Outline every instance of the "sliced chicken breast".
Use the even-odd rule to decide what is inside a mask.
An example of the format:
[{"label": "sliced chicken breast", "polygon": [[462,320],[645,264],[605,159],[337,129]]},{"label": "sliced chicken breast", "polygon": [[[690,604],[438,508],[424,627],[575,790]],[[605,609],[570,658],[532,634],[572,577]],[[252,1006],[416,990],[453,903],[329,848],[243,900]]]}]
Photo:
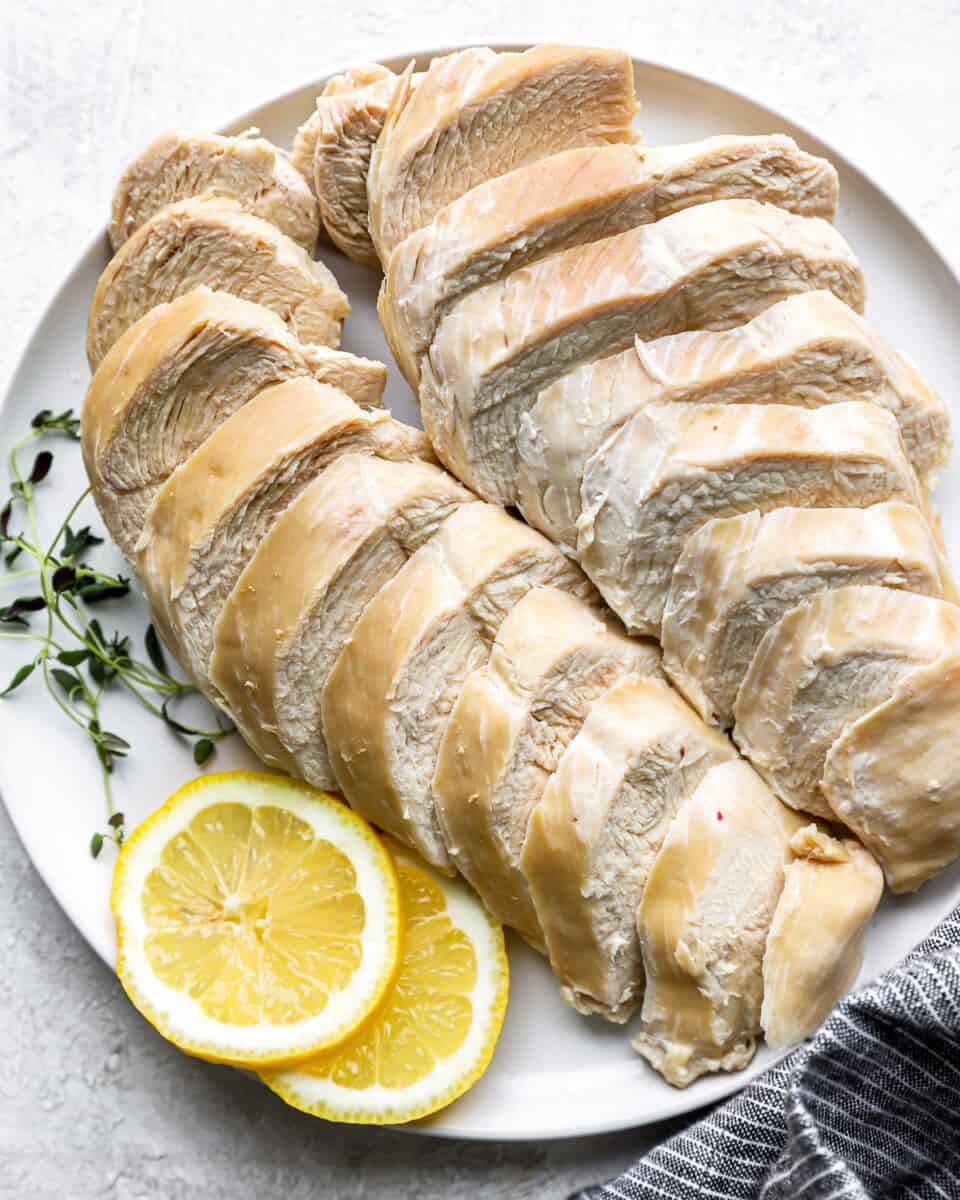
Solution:
[{"label": "sliced chicken breast", "polygon": [[[388,80],[398,80],[398,76],[381,64],[364,62],[350,68],[342,74],[330,78],[316,101],[316,109],[304,123],[297,129],[290,152],[291,163],[307,182],[311,190],[316,194],[315,173],[316,140],[320,137],[322,102],[331,99],[347,100],[357,97],[361,118],[360,130],[365,123],[363,98],[358,95],[377,83]],[[367,160],[362,181],[364,196],[366,192],[366,173],[370,167]],[[371,144],[376,141],[382,127],[382,118],[379,127],[373,131]],[[344,127],[349,128],[349,120]]]},{"label": "sliced chicken breast", "polygon": [[576,735],[594,700],[627,674],[647,675],[659,671],[659,649],[652,643],[631,638],[581,599],[553,588],[534,588],[514,607],[499,629],[489,661],[467,678],[447,723],[439,751],[433,790],[440,828],[452,862],[477,891],[492,914],[521,933],[532,945],[543,948],[543,936],[520,864],[528,820],[569,741]]},{"label": "sliced chicken breast", "polygon": [[916,475],[907,461],[894,417],[876,406],[853,402],[813,410],[777,405],[653,405],[641,411],[604,443],[588,462],[582,485],[583,511],[578,522],[578,559],[610,605],[633,631],[658,635],[673,572],[687,539],[711,519],[785,507],[865,507],[895,498],[922,506]]},{"label": "sliced chicken breast", "polygon": [[737,756],[729,740],[703,724],[675,692],[659,679],[625,679],[592,704],[583,726],[568,745],[530,820],[520,865],[527,880],[553,968],[567,1001],[582,1013],[599,1013],[616,1022],[627,1021],[643,989],[643,971],[635,917],[649,872],[675,814],[680,810],[712,767]]},{"label": "sliced chicken breast", "polygon": [[778,301],[799,292],[826,289],[859,310],[863,302],[863,276],[848,246],[829,222],[794,215],[747,199],[700,205],[653,224],[551,256],[466,296],[445,317],[423,362],[420,398],[424,424],[441,460],[485,498],[511,504],[517,498],[517,436],[522,415],[534,406],[538,392],[578,364],[627,348],[637,336],[644,340],[691,329],[724,329],[741,324]]},{"label": "sliced chicken breast", "polygon": [[799,602],[822,591],[855,584],[874,584],[935,596],[954,596],[946,565],[928,521],[917,508],[898,500],[864,509],[778,509],[763,515],[755,511],[736,517],[710,521],[688,538],[673,573],[662,622],[665,671],[705,720],[727,726],[733,723],[733,707],[742,680],[764,633]]},{"label": "sliced chicken breast", "polygon": [[832,403],[856,400],[875,402],[895,414],[911,460],[922,479],[928,478],[944,464],[950,447],[950,421],[946,406],[906,357],[887,347],[865,320],[828,291],[802,293],[777,303],[746,324],[727,331],[691,331],[637,344],[614,356],[583,364],[542,391],[530,412],[521,417],[519,433],[519,503],[528,521],[565,547],[574,547],[581,508],[581,482],[586,462],[612,432],[641,409],[652,403],[779,403],[814,408]]},{"label": "sliced chicken breast", "polygon": [[543,44],[521,53],[497,53],[485,48],[471,48],[434,60],[413,89],[409,68],[392,104],[371,161],[368,183],[371,234],[382,263],[387,264],[394,248],[411,233],[429,222],[440,209],[482,182],[553,153],[576,147],[635,141],[631,124],[637,110],[630,57],[617,51]]},{"label": "sliced chicken breast", "polygon": [[779,802],[746,762],[736,761],[713,766],[688,802],[680,808],[650,871],[636,918],[646,977],[641,1029],[631,1044],[671,1085],[684,1088],[706,1072],[739,1070],[752,1060],[761,1030],[764,950],[783,885],[790,840],[803,821]]},{"label": "sliced chicken breast", "polygon": [[361,407],[379,406],[386,378],[385,366],[328,347],[303,346],[289,334],[280,317],[259,305],[200,287],[174,301],[151,310],[120,337],[95,373],[83,405],[81,442],[84,461],[95,499],[109,531],[125,555],[131,559],[147,510],[161,484],[222,422],[265,388],[289,378],[311,377],[347,392]]},{"label": "sliced chicken breast", "polygon": [[379,268],[379,258],[370,236],[367,179],[373,148],[382,130],[388,109],[399,84],[399,77],[383,68],[366,68],[351,73],[356,79],[356,86],[326,91],[317,101],[316,120],[317,124],[312,167],[315,190],[324,227],[333,244],[354,261]]},{"label": "sliced chicken breast", "polygon": [[960,651],[960,608],[943,600],[875,586],[857,586],[822,593],[788,612],[762,639],[741,686],[735,707],[735,741],[782,800],[793,807],[831,819],[836,814],[820,788],[826,757],[837,740],[861,717],[891,698],[898,684],[915,668],[932,664],[949,652]]},{"label": "sliced chicken breast", "polygon": [[801,215],[833,218],[837,197],[837,176],[832,164],[801,152],[793,140],[782,135],[750,136],[728,135],[676,146],[648,148],[623,144],[579,148],[555,154],[483,183],[439,211],[432,220],[398,245],[390,260],[378,309],[392,352],[412,387],[419,381],[419,358],[429,347],[440,319],[460,297],[527,264],[567,248],[593,242],[660,219],[694,205],[721,199],[747,198],[770,203]]},{"label": "sliced chicken breast", "polygon": [[880,901],[883,890],[883,875],[875,859],[854,838],[835,839],[813,824],[798,831],[790,840],[784,885],[770,926],[763,958],[763,1000],[760,1020],[768,1044],[775,1049],[792,1045],[811,1035],[829,1014],[835,1003],[853,987],[862,964],[864,932]]},{"label": "sliced chicken breast", "polygon": [[182,665],[199,681],[207,681],[217,618],[239,577],[270,527],[313,480],[343,453],[365,453],[396,461],[433,458],[424,434],[393,419],[385,410],[363,411],[344,393],[304,376],[264,390],[220,425],[165,482],[156,495],[137,546],[136,566],[156,620]]},{"label": "sliced chicken breast", "polygon": [[445,725],[468,674],[486,661],[502,620],[531,588],[545,584],[592,595],[582,574],[540,535],[495,506],[470,505],[455,513],[366,608],[330,674],[322,698],[323,724],[336,779],[352,807],[385,830],[418,849],[429,862],[449,872],[452,868],[435,807],[433,779]]},{"label": "sliced chicken breast", "polygon": [[322,92],[322,96],[344,96],[353,94],[359,89],[384,79],[399,78],[395,73],[385,66],[376,62],[361,62],[350,67],[342,74],[331,77],[327,82]]},{"label": "sliced chicken breast", "polygon": [[280,148],[251,131],[234,138],[214,134],[174,131],[159,136],[126,168],[113,196],[109,234],[113,250],[117,251],[129,237],[164,206],[208,192],[232,198],[255,215],[269,221],[311,254],[316,243],[319,227],[319,210],[310,187]]},{"label": "sliced chicken breast", "polygon": [[960,657],[954,641],[937,660],[904,674],[890,696],[847,726],[827,752],[821,788],[832,812],[861,838],[880,863],[893,892],[913,891],[960,857],[960,770],[956,750],[956,734],[960,724]]},{"label": "sliced chicken breast", "polygon": [[212,685],[236,719],[242,734],[263,760],[323,788],[335,787],[321,716],[321,694],[332,667],[368,604],[458,507],[475,499],[444,471],[423,462],[393,462],[354,453],[340,457],[304,489],[263,538],[227,599],[216,625],[210,671]]},{"label": "sliced chicken breast", "polygon": [[261,304],[279,315],[292,333],[305,343],[336,346],[350,306],[331,272],[269,222],[248,212],[234,199],[207,194],[165,206],[128,238],[101,275],[90,308],[87,336],[87,355],[94,371],[117,339],[152,308],[202,285]]}]

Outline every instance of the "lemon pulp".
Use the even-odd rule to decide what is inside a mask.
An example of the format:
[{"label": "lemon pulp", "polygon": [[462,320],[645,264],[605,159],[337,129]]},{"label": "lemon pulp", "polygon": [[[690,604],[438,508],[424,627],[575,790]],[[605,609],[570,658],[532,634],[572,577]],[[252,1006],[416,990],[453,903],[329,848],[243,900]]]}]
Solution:
[{"label": "lemon pulp", "polygon": [[147,876],[142,903],[147,924],[146,955],[158,980],[193,997],[205,1013],[217,1020],[248,1026],[264,1020],[280,1023],[299,1021],[324,1011],[331,990],[340,991],[349,983],[360,963],[366,906],[356,891],[356,874],[348,858],[327,840],[315,838],[309,824],[282,808],[222,803],[205,808],[165,847],[160,864]]}]

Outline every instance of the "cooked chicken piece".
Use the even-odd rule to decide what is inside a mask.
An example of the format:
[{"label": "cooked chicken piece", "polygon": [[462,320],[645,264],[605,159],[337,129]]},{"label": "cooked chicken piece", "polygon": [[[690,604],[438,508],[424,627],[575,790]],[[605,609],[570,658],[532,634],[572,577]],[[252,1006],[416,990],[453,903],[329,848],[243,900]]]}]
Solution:
[{"label": "cooked chicken piece", "polygon": [[226,601],[216,626],[209,677],[252,747],[266,763],[303,777],[316,787],[335,788],[321,716],[321,694],[332,667],[369,602],[458,507],[475,499],[444,471],[424,463],[386,462],[374,457],[350,454],[340,457],[303,491],[262,540]]},{"label": "cooked chicken piece", "polygon": [[610,605],[633,631],[658,634],[674,568],[689,537],[711,519],[785,507],[864,507],[895,498],[922,506],[916,477],[906,458],[896,422],[888,412],[870,404],[848,403],[810,410],[780,405],[653,405],[641,411],[613,435],[589,461],[582,483],[583,511],[578,523],[578,559]]},{"label": "cooked chicken piece", "polygon": [[621,354],[583,364],[542,391],[530,412],[522,415],[519,433],[519,501],[527,520],[565,547],[576,547],[576,523],[581,513],[581,480],[587,460],[616,428],[646,405],[666,402],[779,403],[811,408],[851,400],[873,401],[895,414],[911,459],[922,478],[942,467],[950,448],[949,414],[939,398],[908,359],[887,347],[866,321],[829,292],[799,294],[772,306],[747,324],[728,331],[687,332],[632,346]]},{"label": "cooked chicken piece", "polygon": [[775,798],[748,764],[738,760],[713,767],[675,818],[650,871],[636,918],[646,977],[641,1029],[631,1044],[672,1085],[684,1088],[706,1072],[739,1070],[751,1061],[760,1035],[764,947],[783,886],[789,840],[803,822]]},{"label": "cooked chicken piece", "polygon": [[455,513],[368,605],[330,674],[322,696],[323,725],[335,775],[352,808],[419,851],[429,862],[449,872],[452,868],[436,813],[432,782],[445,725],[468,674],[487,660],[493,640],[505,616],[531,588],[545,584],[592,595],[584,577],[550,543],[498,507],[472,504]]},{"label": "cooked chicken piece", "polygon": [[265,388],[289,378],[310,376],[343,390],[364,408],[380,404],[387,370],[380,364],[325,347],[300,346],[277,315],[262,307],[227,294],[199,288],[172,302],[151,310],[116,341],[95,374],[87,392],[82,417],[82,451],[94,495],[108,529],[124,554],[130,559],[154,494],[172,472],[228,417]]},{"label": "cooked chicken piece", "polygon": [[367,191],[367,177],[372,153],[400,78],[383,68],[350,73],[357,79],[354,87],[338,87],[332,92],[328,89],[317,101],[312,168],[314,189],[318,199],[323,225],[332,242],[351,259],[364,264],[379,267],[379,258],[370,237]]},{"label": "cooked chicken piece", "polygon": [[854,985],[862,963],[863,933],[881,898],[884,878],[874,858],[855,839],[833,839],[814,824],[797,831],[789,843],[791,858],[785,869],[785,880],[768,935],[763,961],[763,1000],[760,1019],[768,1045],[778,1049],[798,1042],[813,1033],[834,1006]]},{"label": "cooked chicken piece", "polygon": [[573,149],[540,160],[479,185],[438,212],[431,222],[400,243],[391,258],[378,308],[391,349],[412,387],[419,379],[419,359],[429,346],[440,319],[461,296],[551,253],[602,239],[671,215],[694,205],[721,199],[747,198],[770,203],[803,215],[833,218],[837,196],[837,171],[826,161],[801,152],[791,138],[780,135],[749,137],[734,134],[676,146],[649,148],[621,144]]},{"label": "cooked chicken piece", "polygon": [[654,180],[656,191],[656,220],[709,199],[746,197],[770,204],[799,215],[833,220],[837,210],[839,183],[836,170],[829,161],[801,150],[793,139],[783,134],[753,135],[725,134],[706,138],[696,142],[649,148],[645,153],[647,167]]},{"label": "cooked chicken piece", "polygon": [[637,336],[648,339],[688,329],[721,329],[739,325],[788,295],[827,288],[858,309],[863,305],[863,276],[847,244],[827,221],[796,216],[746,199],[700,205],[653,224],[552,256],[467,295],[446,315],[422,364],[420,399],[424,423],[440,459],[485,498],[511,504],[517,497],[517,437],[521,416],[533,406],[539,391],[578,364],[628,347]]},{"label": "cooked chicken piece", "polygon": [[380,410],[361,410],[345,393],[304,376],[264,390],[220,425],[170,477],[157,493],[138,542],[136,566],[157,623],[181,663],[198,682],[207,680],[217,618],[236,582],[269,529],[313,479],[343,453],[365,453],[396,461],[432,458],[426,436]]},{"label": "cooked chicken piece", "polygon": [[659,670],[659,649],[652,643],[630,638],[618,626],[577,597],[553,588],[534,588],[517,604],[498,631],[489,662],[469,676],[454,706],[441,742],[433,791],[442,836],[454,865],[475,888],[491,912],[540,949],[544,938],[519,864],[529,819],[567,744],[580,728],[592,702],[626,674],[650,674]]},{"label": "cooked chicken piece", "polygon": [[943,556],[928,522],[918,509],[899,500],[865,509],[777,509],[762,516],[756,511],[732,518],[709,521],[687,540],[673,573],[662,622],[665,671],[706,721],[731,725],[737,692],[762,637],[787,611],[814,594],[847,585],[874,584],[935,596],[955,597]]},{"label": "cooked chicken piece", "polygon": [[854,586],[823,593],[791,610],[764,635],[741,686],[735,707],[735,741],[783,801],[793,807],[832,819],[835,813],[821,790],[825,759],[836,741],[860,718],[889,699],[905,676],[916,667],[928,665],[960,647],[960,608],[943,600],[875,586]]},{"label": "cooked chicken piece", "polygon": [[616,51],[543,44],[521,53],[497,53],[485,48],[468,49],[434,60],[413,89],[409,67],[396,93],[372,157],[368,180],[371,236],[384,266],[396,246],[413,231],[427,224],[439,210],[478,184],[547,155],[576,147],[635,141],[631,124],[637,110],[631,59]]},{"label": "cooked chicken piece", "polygon": [[127,167],[114,193],[109,234],[115,252],[131,235],[165,205],[205,193],[231,197],[255,215],[269,221],[311,254],[316,243],[320,220],[317,203],[309,186],[282,151],[254,131],[235,137],[177,131],[160,135]]},{"label": "cooked chicken piece", "polygon": [[914,890],[960,857],[960,765],[955,747],[960,720],[960,656],[954,643],[938,660],[904,674],[890,697],[849,725],[827,752],[821,788],[832,811],[861,838],[878,859],[891,889],[896,893]]},{"label": "cooked chicken piece", "polygon": [[[336,76],[330,78],[316,101],[316,109],[297,130],[290,152],[290,161],[307,182],[311,190],[316,194],[315,170],[316,147],[321,128],[322,102],[328,99],[349,99],[354,96],[360,98],[360,130],[364,129],[365,123],[363,98],[357,94],[383,81],[399,79],[391,70],[377,63],[361,63]],[[364,198],[366,193],[366,173],[369,167],[369,156],[367,156],[362,183]],[[371,147],[376,140],[382,127],[382,118],[379,127],[372,131]],[[349,119],[344,128],[350,130]]]},{"label": "cooked chicken piece", "polygon": [[293,334],[306,343],[336,346],[350,305],[330,271],[270,223],[246,211],[236,200],[207,194],[168,205],[153,216],[126,241],[101,275],[91,304],[87,335],[87,355],[94,371],[115,341],[154,306],[173,300],[201,284],[250,300],[278,313]]},{"label": "cooked chicken piece", "polygon": [[325,97],[334,97],[351,95],[358,90],[383,80],[398,77],[395,73],[382,64],[374,62],[362,62],[349,68],[342,74],[331,77],[327,82],[321,95]]},{"label": "cooked chicken piece", "polygon": [[673,690],[659,679],[627,679],[594,702],[581,729],[567,747],[530,820],[521,861],[547,945],[552,968],[560,980],[565,999],[582,1013],[599,1013],[619,1023],[628,1019],[643,989],[643,972],[635,917],[647,876],[672,820],[712,766],[737,757],[729,740],[703,724]]}]

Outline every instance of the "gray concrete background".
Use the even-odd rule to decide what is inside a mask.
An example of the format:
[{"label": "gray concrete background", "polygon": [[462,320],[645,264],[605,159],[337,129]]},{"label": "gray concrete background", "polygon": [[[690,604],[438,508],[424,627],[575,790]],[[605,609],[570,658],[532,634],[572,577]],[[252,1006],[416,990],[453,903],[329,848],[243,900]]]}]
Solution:
[{"label": "gray concrete background", "polygon": [[[609,44],[736,84],[794,114],[861,162],[960,263],[960,4],[955,0],[766,0],[760,3],[676,0],[669,5],[523,0],[354,0],[270,1],[20,0],[0,7],[0,179],[1,378],[4,383],[42,307],[106,213],[113,184],[126,159],[161,129],[181,124],[203,129],[319,73],[327,63],[429,45],[523,37]],[[580,1184],[608,1176],[669,1131],[663,1127],[608,1137],[540,1145],[502,1146],[429,1140],[395,1133],[328,1127],[285,1108],[250,1078],[189,1060],[165,1044],[140,1019],[40,883],[0,808],[0,1197],[16,1200],[148,1200],[358,1197],[561,1197]]]}]

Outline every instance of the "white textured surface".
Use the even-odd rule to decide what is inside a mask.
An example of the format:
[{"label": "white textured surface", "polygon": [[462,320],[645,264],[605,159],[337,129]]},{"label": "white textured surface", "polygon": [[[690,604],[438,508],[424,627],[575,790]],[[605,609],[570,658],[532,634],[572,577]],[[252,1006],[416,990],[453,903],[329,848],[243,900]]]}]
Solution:
[{"label": "white textured surface", "polygon": [[[176,0],[158,5],[96,0],[77,6],[47,0],[8,6],[0,47],[0,207],[5,219],[0,257],[4,319],[0,372],[5,383],[18,350],[57,282],[104,218],[115,177],[128,157],[165,126],[208,127],[341,61],[424,45],[528,37],[617,45],[742,87],[795,114],[852,155],[907,207],[960,264],[960,150],[955,119],[960,107],[960,79],[954,62],[960,35],[958,0],[923,0],[908,8],[891,0],[703,4],[684,0],[665,6],[482,0],[456,6],[434,0],[355,0],[355,4]],[[430,1141],[395,1133],[331,1128],[287,1110],[250,1078],[184,1058],[148,1030],[40,884],[0,811],[0,1196],[14,1198],[209,1198],[414,1196],[561,1197],[581,1183],[611,1174],[667,1130],[548,1145],[502,1147]]]}]

